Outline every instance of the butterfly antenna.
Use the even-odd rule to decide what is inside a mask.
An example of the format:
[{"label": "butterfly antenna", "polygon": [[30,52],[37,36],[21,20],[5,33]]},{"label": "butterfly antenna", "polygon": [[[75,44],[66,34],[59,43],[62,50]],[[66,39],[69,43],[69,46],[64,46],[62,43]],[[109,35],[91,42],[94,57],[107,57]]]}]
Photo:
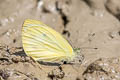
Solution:
[{"label": "butterfly antenna", "polygon": [[95,47],[96,48],[92,47],[82,47],[79,49],[97,49],[95,50],[99,49]]}]

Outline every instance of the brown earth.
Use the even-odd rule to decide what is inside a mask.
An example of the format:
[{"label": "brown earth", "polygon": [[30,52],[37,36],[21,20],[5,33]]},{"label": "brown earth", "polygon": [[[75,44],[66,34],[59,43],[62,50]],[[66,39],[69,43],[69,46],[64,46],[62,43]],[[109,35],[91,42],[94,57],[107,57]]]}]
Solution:
[{"label": "brown earth", "polygon": [[[0,0],[0,80],[120,80],[120,45],[120,1],[118,0]],[[81,48],[81,52],[84,56],[84,60],[83,60],[81,65],[64,64],[60,66],[52,65],[47,65],[39,63],[35,61],[29,57],[26,56],[23,50],[21,40],[21,31],[22,25],[25,19],[34,19],[39,20],[50,26],[63,35],[70,43],[73,47],[77,48]]]}]

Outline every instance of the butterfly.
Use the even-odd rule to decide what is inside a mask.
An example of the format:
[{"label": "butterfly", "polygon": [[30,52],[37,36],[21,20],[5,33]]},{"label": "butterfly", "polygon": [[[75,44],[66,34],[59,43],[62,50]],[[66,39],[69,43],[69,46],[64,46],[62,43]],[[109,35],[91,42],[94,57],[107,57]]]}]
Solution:
[{"label": "butterfly", "polygon": [[59,33],[54,30],[48,26],[39,21],[30,19],[26,19],[23,24],[22,31],[22,40],[23,48],[26,54],[31,57],[36,61],[54,62],[67,61],[73,61],[77,53],[75,49],[72,48],[72,47],[64,37],[63,39],[63,36]]}]

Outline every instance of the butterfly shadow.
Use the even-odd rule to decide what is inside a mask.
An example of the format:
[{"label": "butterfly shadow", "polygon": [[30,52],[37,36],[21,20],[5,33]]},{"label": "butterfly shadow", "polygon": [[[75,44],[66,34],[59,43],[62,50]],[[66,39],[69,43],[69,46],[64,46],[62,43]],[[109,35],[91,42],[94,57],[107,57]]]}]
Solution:
[{"label": "butterfly shadow", "polygon": [[27,57],[25,56],[27,56],[24,51],[24,50],[16,52],[15,51],[14,55],[19,56]]},{"label": "butterfly shadow", "polygon": [[48,62],[38,61],[39,64],[49,66],[60,66],[62,64],[60,63]]},{"label": "butterfly shadow", "polygon": [[68,63],[67,61],[55,62],[48,62],[38,61],[39,64],[50,66],[58,66],[70,64],[68,65],[74,65],[74,63]]}]

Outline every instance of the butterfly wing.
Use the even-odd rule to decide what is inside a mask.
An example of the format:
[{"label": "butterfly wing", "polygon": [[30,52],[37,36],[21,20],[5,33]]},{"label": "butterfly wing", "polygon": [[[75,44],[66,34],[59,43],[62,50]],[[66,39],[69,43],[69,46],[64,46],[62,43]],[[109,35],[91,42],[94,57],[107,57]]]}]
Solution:
[{"label": "butterfly wing", "polygon": [[74,54],[73,50],[72,48],[66,40],[57,32],[51,28],[44,24],[39,21],[35,20],[28,19],[26,20],[25,21],[23,25],[22,32],[22,41],[24,50],[27,55],[32,57],[34,59],[38,61],[40,60],[41,61],[45,61],[49,62],[56,61],[67,60],[73,58]]}]

